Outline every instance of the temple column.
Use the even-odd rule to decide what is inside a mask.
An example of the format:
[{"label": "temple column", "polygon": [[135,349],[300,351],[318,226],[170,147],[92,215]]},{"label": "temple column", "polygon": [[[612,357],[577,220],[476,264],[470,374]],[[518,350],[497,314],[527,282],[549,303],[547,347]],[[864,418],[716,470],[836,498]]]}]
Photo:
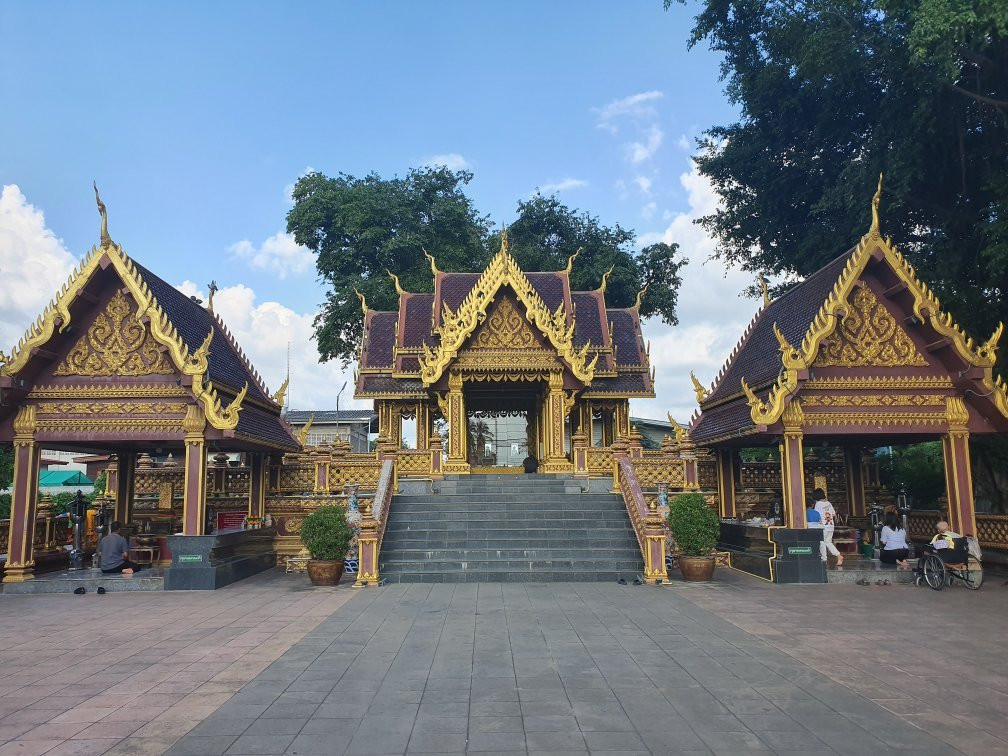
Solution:
[{"label": "temple column", "polygon": [[629,400],[622,400],[617,402],[614,411],[614,437],[628,438],[630,434],[629,404]]},{"label": "temple column", "polygon": [[427,449],[429,445],[429,440],[431,433],[431,424],[430,406],[428,400],[422,400],[416,404],[416,449],[421,450]]},{"label": "temple column", "polygon": [[109,465],[106,469],[106,496],[114,501],[114,519],[124,524],[132,521],[132,503],[134,495],[134,489],[136,458],[136,453],[125,451],[111,456]]},{"label": "temple column", "polygon": [[261,453],[250,453],[248,457],[249,479],[249,494],[248,513],[249,517],[265,517],[265,502],[267,486],[267,472],[268,468],[265,462],[265,455]]},{"label": "temple column", "polygon": [[196,405],[189,405],[183,424],[185,435],[185,456],[183,504],[183,535],[202,535],[205,531],[206,505],[206,485],[207,465],[205,441],[205,429],[206,421],[202,409]]},{"label": "temple column", "polygon": [[738,517],[736,505],[736,472],[738,468],[738,453],[732,448],[717,448],[716,453],[716,468],[719,496],[721,503],[721,517],[727,519]]},{"label": "temple column", "polygon": [[615,421],[614,423],[615,410],[611,410],[607,408],[602,410],[601,415],[601,430],[602,440],[601,445],[608,448],[613,445],[615,437],[614,431]]},{"label": "temple column", "polygon": [[568,472],[570,468],[565,455],[565,439],[564,426],[565,414],[563,384],[563,374],[558,371],[549,373],[549,389],[545,403],[544,421],[545,459],[540,466],[541,471],[547,473],[557,473]]},{"label": "temple column", "polygon": [[863,472],[862,451],[859,447],[846,446],[844,450],[844,457],[845,473],[850,511],[851,515],[857,517],[864,516],[866,512],[865,481]]},{"label": "temple column", "polygon": [[379,458],[398,451],[401,445],[401,420],[398,408],[394,401],[386,400],[377,401],[379,420],[379,432],[376,445],[376,453]]},{"label": "temple column", "polygon": [[470,468],[467,458],[468,433],[462,376],[458,373],[450,373],[449,378],[449,389],[447,400],[449,431],[449,444],[448,457],[444,467],[444,473],[467,474]]},{"label": "temple column", "polygon": [[969,414],[962,400],[951,396],[947,401],[947,411],[949,430],[942,438],[948,509],[948,522],[951,530],[962,535],[977,535],[971,468],[968,425]]},{"label": "temple column", "polygon": [[784,434],[780,446],[780,451],[782,478],[782,510],[783,526],[791,528],[806,528],[804,509],[805,489],[804,483],[803,412],[799,401],[795,399],[789,402],[783,413]]},{"label": "temple column", "polygon": [[3,583],[21,582],[33,578],[34,560],[34,541],[40,460],[40,448],[35,444],[36,408],[32,404],[20,407],[13,424],[15,434],[13,439],[14,451],[13,490],[12,496],[8,552]]}]

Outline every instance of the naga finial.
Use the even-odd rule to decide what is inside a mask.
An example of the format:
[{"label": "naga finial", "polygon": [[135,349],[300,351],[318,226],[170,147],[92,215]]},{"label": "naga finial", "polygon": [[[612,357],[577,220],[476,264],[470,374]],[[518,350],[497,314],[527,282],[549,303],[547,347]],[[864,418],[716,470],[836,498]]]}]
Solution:
[{"label": "naga finial", "polygon": [[398,276],[390,271],[389,269],[386,269],[386,272],[392,280],[394,284],[396,293],[399,295],[406,293],[402,288],[400,284]]},{"label": "naga finial", "polygon": [[565,270],[569,277],[572,271],[573,263],[581,253],[583,248],[579,247],[573,255],[569,256],[566,266]]},{"label": "naga finial", "polygon": [[508,231],[506,227],[503,227],[501,233],[501,241],[500,254],[510,255],[509,246]]},{"label": "naga finial", "polygon": [[98,209],[102,219],[101,223],[100,242],[101,248],[111,248],[114,244],[108,232],[107,215],[107,210],[105,204],[101,199],[97,188],[96,181],[93,181],[93,185]]},{"label": "naga finial", "polygon": [[879,206],[881,198],[883,183],[883,175],[880,171],[877,189],[872,201],[872,223],[869,232],[869,236],[878,236],[880,223],[879,220]]},{"label": "naga finial", "polygon": [[304,448],[307,444],[307,438],[315,417],[313,413],[309,418],[307,422],[297,433],[297,437],[300,444]]},{"label": "naga finial", "polygon": [[365,297],[355,286],[354,290],[356,294],[360,301],[362,313],[366,316],[368,308],[366,302]]},{"label": "naga finial", "polygon": [[603,293],[606,291],[608,279],[612,273],[615,267],[613,264],[610,269],[603,274],[601,283],[599,291]]},{"label": "naga finial", "polygon": [[281,407],[284,405],[289,384],[289,377],[287,377],[278,390],[272,397],[273,401]]},{"label": "naga finial", "polygon": [[766,278],[760,273],[757,278],[763,297],[763,307],[765,308],[769,306],[772,300],[769,293],[768,284]]},{"label": "naga finial", "polygon": [[647,291],[649,286],[646,282],[642,289],[637,293],[635,302],[632,308],[639,310],[642,303],[643,298]]},{"label": "naga finial", "polygon": [[691,382],[692,381],[698,404],[703,402],[707,397],[708,393],[705,387],[701,384],[692,371],[690,373]]},{"label": "naga finial", "polygon": [[430,264],[432,275],[436,277],[439,272],[436,263],[434,256],[422,247],[423,253],[428,260]]},{"label": "naga finial", "polygon": [[208,286],[208,292],[209,290],[207,309],[209,313],[214,313],[213,305],[213,301],[215,293],[219,290],[215,280],[212,280]]}]

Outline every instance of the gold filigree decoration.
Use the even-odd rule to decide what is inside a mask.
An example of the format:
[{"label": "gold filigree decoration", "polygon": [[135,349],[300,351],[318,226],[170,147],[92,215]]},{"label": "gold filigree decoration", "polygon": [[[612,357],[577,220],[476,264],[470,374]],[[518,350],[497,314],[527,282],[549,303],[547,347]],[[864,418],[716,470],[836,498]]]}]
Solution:
[{"label": "gold filigree decoration", "polygon": [[967,408],[963,400],[958,397],[948,397],[946,404],[946,418],[950,427],[965,427],[968,425],[970,416]]},{"label": "gold filigree decoration", "polygon": [[470,342],[470,349],[516,349],[521,350],[538,347],[539,343],[526,319],[516,309],[509,298],[504,298],[494,310],[485,324],[477,330]]},{"label": "gold filigree decoration", "polygon": [[117,290],[104,309],[55,370],[54,374],[60,376],[122,376],[169,375],[174,373],[175,369],[145,326],[136,319],[136,309],[121,290]]},{"label": "gold filigree decoration", "polygon": [[272,400],[278,405],[282,407],[284,405],[289,384],[289,377],[284,380],[284,381],[276,393],[272,396]]},{"label": "gold filigree decoration", "polygon": [[587,341],[580,349],[573,345],[574,323],[569,321],[562,301],[554,311],[550,311],[507,249],[506,231],[502,236],[501,248],[481,275],[457,310],[453,311],[444,303],[440,324],[437,329],[440,339],[435,349],[425,345],[420,361],[422,381],[426,387],[437,382],[477,326],[485,320],[488,307],[503,286],[510,287],[524,307],[527,320],[543,333],[576,377],[586,385],[590,385],[593,378],[598,354],[590,362],[586,359],[591,346]]},{"label": "gold filigree decoration", "polygon": [[162,385],[80,385],[66,386],[45,385],[32,388],[27,397],[31,399],[83,399],[134,398],[138,397],[149,398],[182,397],[190,396],[188,389],[178,386],[160,384]]},{"label": "gold filigree decoration", "polygon": [[846,395],[814,394],[812,395],[803,395],[802,401],[806,407],[859,407],[876,406],[881,407],[904,406],[945,406],[946,396],[939,394],[922,395],[918,394],[886,394]]},{"label": "gold filigree decoration", "polygon": [[825,426],[858,426],[862,427],[926,425],[944,425],[947,420],[945,412],[887,412],[883,413],[873,412],[838,412],[834,413],[811,413],[806,416],[806,425]]},{"label": "gold filigree decoration", "polygon": [[904,389],[933,389],[952,388],[953,384],[950,378],[943,376],[862,376],[848,377],[813,378],[804,384],[805,389],[834,390],[869,389],[899,390]]},{"label": "gold filigree decoration", "polygon": [[309,417],[307,422],[297,433],[297,437],[299,444],[304,448],[307,444],[307,438],[314,420],[314,414]]},{"label": "gold filigree decoration", "polygon": [[118,402],[100,401],[66,401],[64,402],[44,402],[37,405],[39,415],[58,415],[73,414],[96,415],[152,415],[183,414],[186,410],[185,403],[125,401]]},{"label": "gold filigree decoration", "polygon": [[823,342],[813,366],[817,367],[832,366],[848,367],[877,366],[885,367],[924,366],[928,364],[906,332],[876,297],[867,284],[856,288],[850,303],[850,309],[841,321],[839,329],[831,338]]}]

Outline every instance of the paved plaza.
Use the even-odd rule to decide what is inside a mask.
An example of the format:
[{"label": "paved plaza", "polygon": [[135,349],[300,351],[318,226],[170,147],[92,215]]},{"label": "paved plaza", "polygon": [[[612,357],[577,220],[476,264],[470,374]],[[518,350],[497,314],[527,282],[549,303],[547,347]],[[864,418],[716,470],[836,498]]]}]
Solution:
[{"label": "paved plaza", "polygon": [[212,593],[144,593],[73,596],[0,596],[0,754],[140,754],[635,753],[1008,753],[1008,664],[1002,642],[1008,614],[1008,588],[993,579],[977,594],[959,588],[938,593],[909,586],[776,586],[723,569],[711,585],[521,584],[393,585],[365,590],[309,588],[305,576],[270,573]]}]

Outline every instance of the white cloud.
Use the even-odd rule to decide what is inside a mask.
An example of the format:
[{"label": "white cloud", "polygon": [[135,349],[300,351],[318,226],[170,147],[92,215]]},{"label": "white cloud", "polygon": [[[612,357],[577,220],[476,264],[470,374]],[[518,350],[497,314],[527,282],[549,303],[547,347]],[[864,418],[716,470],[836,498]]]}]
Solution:
[{"label": "white cloud", "polygon": [[445,153],[431,156],[424,161],[423,165],[434,168],[440,167],[444,167],[451,171],[457,171],[470,169],[473,165],[459,153]]},{"label": "white cloud", "polygon": [[[285,185],[283,192],[284,200],[288,206],[293,206],[293,193],[296,182],[292,182]],[[309,165],[302,172],[299,177],[300,178],[315,172],[314,168]]]},{"label": "white cloud", "polygon": [[641,210],[641,214],[646,220],[650,220],[654,215],[657,208],[656,202],[652,201],[644,205]]},{"label": "white cloud", "polygon": [[595,109],[599,118],[599,127],[616,133],[619,129],[612,121],[625,117],[652,119],[656,117],[656,113],[653,102],[664,97],[664,92],[653,90],[635,94],[622,98],[614,100],[604,106]]},{"label": "white cloud", "polygon": [[634,178],[634,180],[641,192],[645,195],[649,195],[653,183],[652,179],[645,176],[639,175]]},{"label": "white cloud", "polygon": [[690,141],[685,134],[681,134],[676,143],[679,148],[685,152],[689,153],[692,149],[692,145]]},{"label": "white cloud", "polygon": [[644,140],[632,142],[626,145],[630,162],[635,165],[639,164],[651,158],[657,151],[660,147],[663,141],[664,133],[656,124],[652,124],[647,131]]},{"label": "white cloud", "polygon": [[[312,340],[314,313],[299,313],[275,301],[257,303],[254,290],[242,284],[221,288],[214,296],[214,309],[231,332],[254,366],[260,372],[271,391],[276,391],[286,376],[288,343],[290,348],[290,384],[288,392],[288,405],[295,409],[335,409],[336,393],[346,380],[347,386],[340,398],[340,409],[369,408],[372,402],[366,400],[353,400],[353,365],[344,372],[337,362],[319,364],[316,343]],[[205,290],[188,280],[176,287],[184,293],[206,299]]]},{"label": "white cloud", "polygon": [[756,301],[738,296],[741,291],[752,284],[752,276],[735,268],[726,269],[721,261],[710,259],[715,249],[715,242],[694,220],[714,211],[718,205],[718,197],[707,179],[699,174],[695,164],[691,171],[680,176],[680,182],[687,192],[689,210],[674,215],[665,231],[640,235],[639,242],[642,246],[660,241],[679,244],[681,253],[691,261],[680,271],[683,279],[678,302],[679,327],[669,327],[656,318],[646,321],[643,326],[644,337],[651,340],[651,361],[656,370],[656,399],[632,400],[632,413],[637,416],[664,419],[669,411],[679,421],[686,422],[697,408],[689,375],[692,370],[703,385],[709,386],[759,307]]},{"label": "white cloud", "polygon": [[271,272],[276,274],[278,278],[283,279],[289,275],[303,273],[314,265],[314,255],[310,250],[297,244],[291,234],[280,232],[268,238],[258,247],[246,239],[231,245],[228,249],[234,257],[247,261],[252,268]]},{"label": "white cloud", "polygon": [[588,186],[588,182],[584,180],[568,177],[556,182],[548,182],[537,187],[537,191],[544,195],[549,195],[560,192],[574,189],[583,188]]},{"label": "white cloud", "polygon": [[10,350],[25,333],[29,324],[37,318],[65,281],[78,261],[66,248],[63,242],[46,226],[43,212],[30,204],[16,184],[4,185],[0,191],[0,286],[0,348],[9,354]]}]

